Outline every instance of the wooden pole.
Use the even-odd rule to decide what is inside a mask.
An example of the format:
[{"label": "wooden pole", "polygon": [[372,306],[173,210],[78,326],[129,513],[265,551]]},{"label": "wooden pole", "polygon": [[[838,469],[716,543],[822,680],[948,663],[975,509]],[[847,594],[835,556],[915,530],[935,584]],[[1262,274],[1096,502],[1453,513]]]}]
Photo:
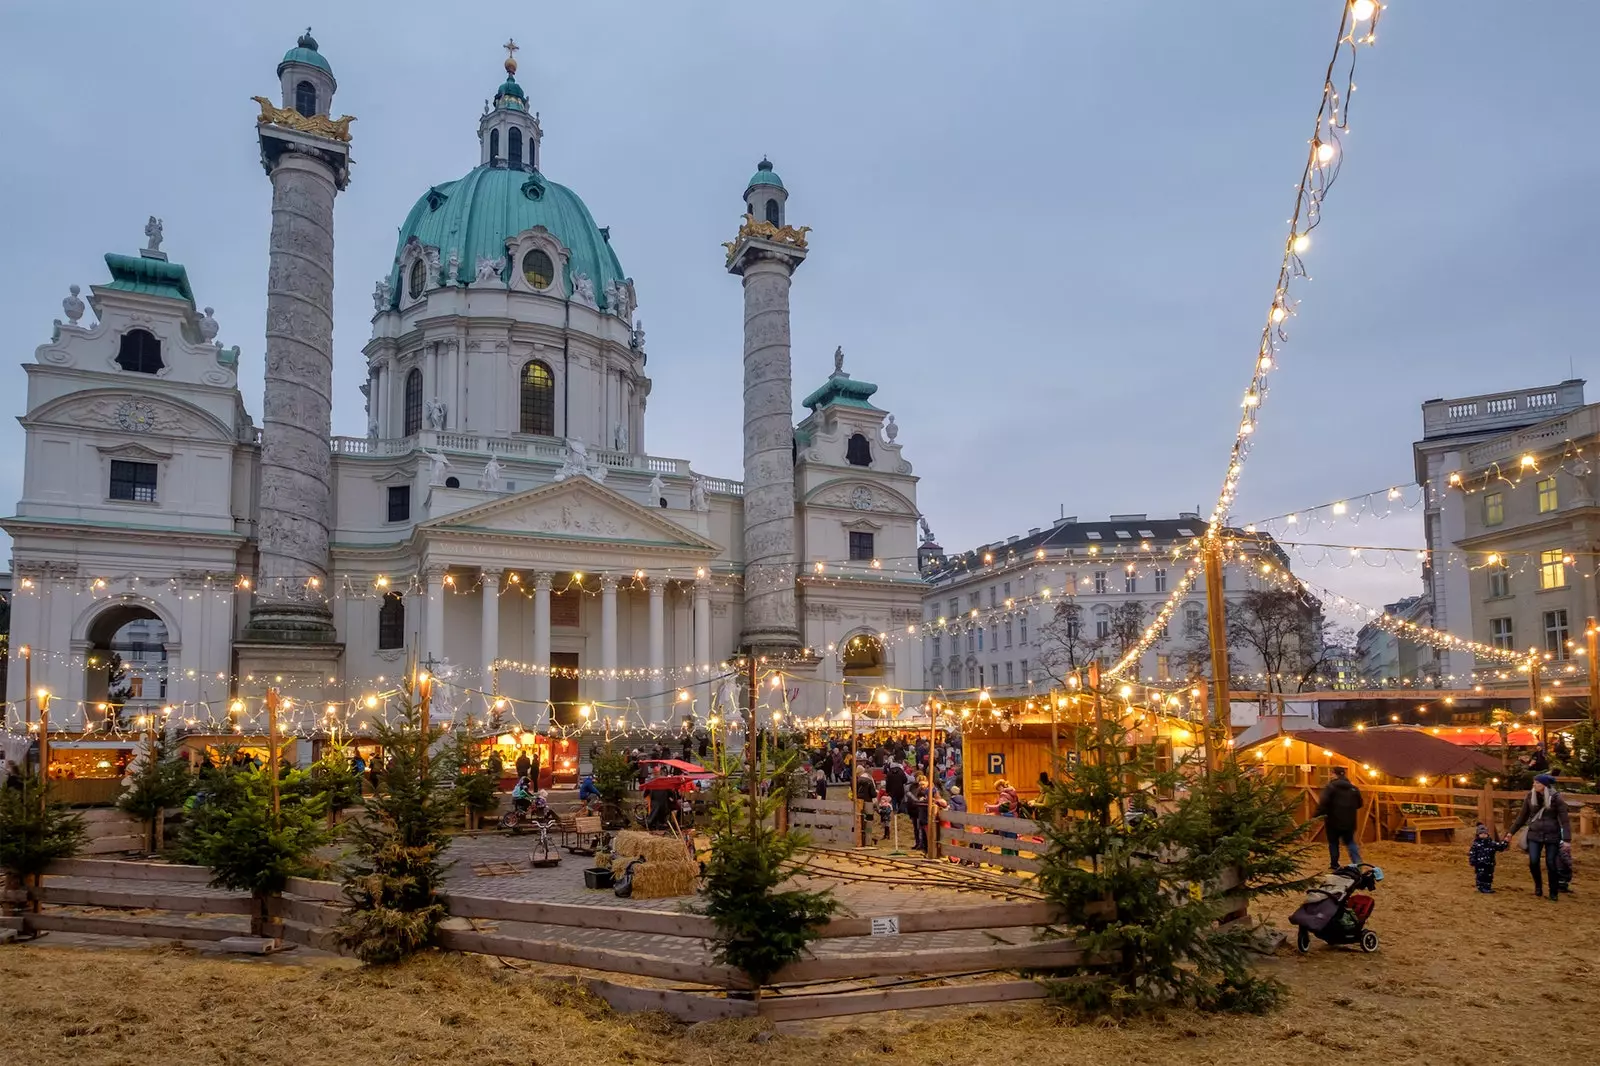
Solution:
[{"label": "wooden pole", "polygon": [[24,719],[24,731],[32,720],[32,711],[33,689],[31,679],[31,647],[25,644],[21,649],[21,653],[24,663],[25,682]]},{"label": "wooden pole", "polygon": [[938,792],[935,776],[936,710],[930,708],[928,767],[927,823],[925,833],[925,842],[928,859],[938,859],[937,834],[938,827],[936,799]]},{"label": "wooden pole", "polygon": [[1530,685],[1530,705],[1538,721],[1540,744],[1541,749],[1548,758],[1548,739],[1545,713],[1543,707],[1541,674],[1542,666],[1539,652],[1530,653],[1529,663]]},{"label": "wooden pole", "polygon": [[39,746],[40,770],[44,785],[41,791],[41,801],[47,804],[49,764],[49,710],[50,695],[42,690],[39,694],[40,709]]},{"label": "wooden pole", "polygon": [[277,688],[268,688],[265,701],[268,719],[268,741],[269,745],[268,766],[270,781],[271,808],[275,824],[280,811],[279,776],[278,727],[277,715],[279,704],[279,696]]},{"label": "wooden pole", "polygon": [[749,689],[747,713],[745,751],[747,771],[747,786],[751,832],[753,837],[758,824],[757,708],[759,688],[758,663],[754,648],[749,653],[748,670],[748,685]]},{"label": "wooden pole", "polygon": [[[424,776],[428,773],[428,753],[431,722],[431,695],[434,679],[431,674],[423,671],[420,681],[421,697],[419,739],[420,750],[419,759],[421,771]],[[537,791],[538,783],[533,781],[534,790]]]},{"label": "wooden pole", "polygon": [[850,703],[848,690],[842,686],[841,691],[844,702],[848,705],[850,717],[851,753],[849,776],[849,787],[853,802],[854,816],[853,833],[856,847],[864,847],[866,842],[864,835],[861,814],[861,801],[857,793],[857,782],[859,778],[858,758],[859,758],[856,720],[853,703]]},{"label": "wooden pole", "polygon": [[1588,678],[1588,700],[1591,719],[1596,725],[1600,725],[1600,625],[1595,617],[1591,616],[1586,619],[1586,647]]},{"label": "wooden pole", "polygon": [[1220,766],[1220,742],[1230,723],[1230,687],[1231,675],[1227,642],[1222,543],[1217,529],[1214,525],[1208,532],[1204,558],[1209,643],[1212,675],[1210,729],[1217,729],[1217,744],[1207,746],[1208,770]]}]

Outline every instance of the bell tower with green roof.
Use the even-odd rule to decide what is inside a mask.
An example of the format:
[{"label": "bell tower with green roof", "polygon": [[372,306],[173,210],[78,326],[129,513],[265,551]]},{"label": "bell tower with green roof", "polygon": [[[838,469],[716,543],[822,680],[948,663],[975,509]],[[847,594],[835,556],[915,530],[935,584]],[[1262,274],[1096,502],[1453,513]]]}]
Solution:
[{"label": "bell tower with green roof", "polygon": [[479,123],[480,165],[522,171],[538,172],[539,167],[539,152],[542,133],[538,113],[530,111],[526,94],[515,78],[518,65],[514,54],[521,49],[512,38],[506,42],[505,81],[497,88],[492,101],[487,102]]}]

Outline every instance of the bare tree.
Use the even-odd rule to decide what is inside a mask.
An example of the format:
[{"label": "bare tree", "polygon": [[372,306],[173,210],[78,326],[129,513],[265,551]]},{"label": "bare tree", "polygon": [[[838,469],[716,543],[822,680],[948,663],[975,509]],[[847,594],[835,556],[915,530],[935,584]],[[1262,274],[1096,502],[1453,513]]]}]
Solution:
[{"label": "bare tree", "polygon": [[1041,651],[1040,664],[1056,683],[1064,685],[1068,676],[1081,670],[1094,661],[1109,658],[1121,659],[1142,639],[1145,624],[1145,605],[1136,601],[1129,601],[1112,608],[1106,635],[1088,633],[1082,605],[1072,598],[1058,603],[1052,619],[1039,632]]},{"label": "bare tree", "polygon": [[1320,605],[1296,593],[1285,590],[1249,590],[1228,605],[1228,646],[1250,652],[1261,664],[1269,692],[1286,692],[1285,684],[1293,685],[1292,691],[1301,691],[1329,659],[1329,650],[1323,639]]}]

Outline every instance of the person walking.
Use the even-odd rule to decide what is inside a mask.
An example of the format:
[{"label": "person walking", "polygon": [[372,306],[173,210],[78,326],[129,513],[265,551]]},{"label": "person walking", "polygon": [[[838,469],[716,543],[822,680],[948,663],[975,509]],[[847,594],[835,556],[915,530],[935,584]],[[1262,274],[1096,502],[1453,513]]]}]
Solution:
[{"label": "person walking", "polygon": [[1559,869],[1561,844],[1571,841],[1571,834],[1568,805],[1556,788],[1554,775],[1543,773],[1537,776],[1516,820],[1507,833],[1508,839],[1521,829],[1526,828],[1525,842],[1536,897],[1545,895],[1541,867],[1541,857],[1549,879],[1548,899],[1556,902],[1560,889]]},{"label": "person walking", "polygon": [[860,815],[862,845],[870,843],[870,820],[875,812],[878,791],[871,772],[863,767],[856,780],[855,787],[855,795]]},{"label": "person walking", "polygon": [[1337,871],[1340,867],[1340,844],[1346,845],[1351,865],[1359,865],[1362,861],[1358,844],[1355,837],[1358,812],[1364,801],[1360,791],[1348,778],[1345,766],[1332,767],[1333,775],[1322,791],[1315,815],[1323,817],[1330,858],[1330,870]]}]

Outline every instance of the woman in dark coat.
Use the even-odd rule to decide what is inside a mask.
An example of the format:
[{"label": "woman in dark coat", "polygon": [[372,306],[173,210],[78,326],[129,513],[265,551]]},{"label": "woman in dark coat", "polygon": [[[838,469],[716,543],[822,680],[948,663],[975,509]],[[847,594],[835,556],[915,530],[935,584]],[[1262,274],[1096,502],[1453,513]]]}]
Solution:
[{"label": "woman in dark coat", "polygon": [[1508,832],[1508,838],[1526,826],[1526,847],[1536,897],[1544,895],[1541,871],[1541,855],[1545,871],[1549,876],[1549,899],[1554,902],[1558,896],[1558,870],[1560,845],[1571,840],[1568,806],[1555,787],[1555,778],[1549,774],[1541,774],[1536,777],[1517,819]]}]

